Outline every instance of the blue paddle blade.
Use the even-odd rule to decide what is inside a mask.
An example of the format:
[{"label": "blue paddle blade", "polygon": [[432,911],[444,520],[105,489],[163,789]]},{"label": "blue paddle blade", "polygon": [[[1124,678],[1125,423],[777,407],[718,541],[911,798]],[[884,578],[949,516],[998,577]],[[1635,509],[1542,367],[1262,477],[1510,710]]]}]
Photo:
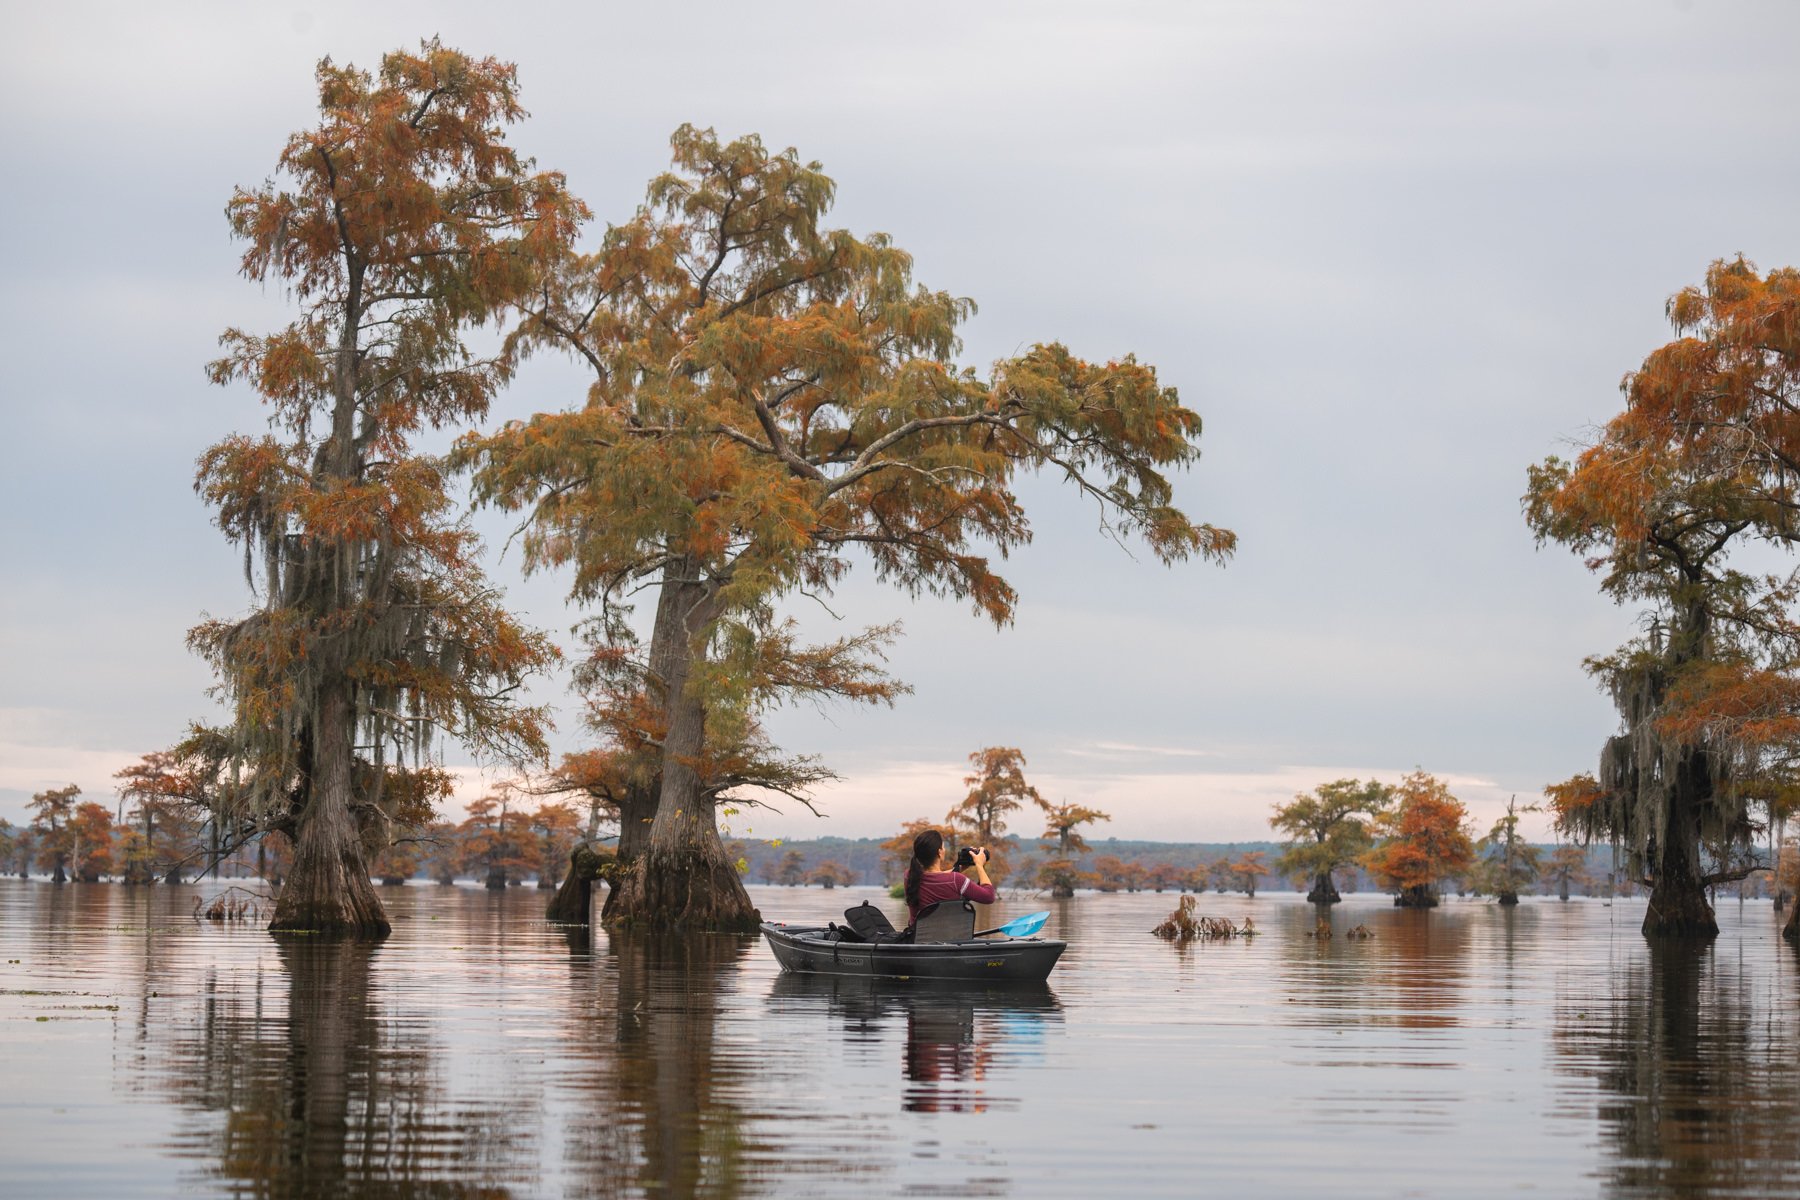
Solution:
[{"label": "blue paddle blade", "polygon": [[1047,910],[1019,917],[999,927],[998,931],[1010,937],[1026,937],[1036,933],[1045,925],[1050,914]]}]

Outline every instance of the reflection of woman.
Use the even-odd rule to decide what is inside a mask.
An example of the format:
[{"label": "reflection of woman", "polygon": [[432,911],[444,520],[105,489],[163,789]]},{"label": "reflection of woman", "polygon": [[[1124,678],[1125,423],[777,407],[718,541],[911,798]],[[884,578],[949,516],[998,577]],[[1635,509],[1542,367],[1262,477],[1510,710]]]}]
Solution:
[{"label": "reflection of woman", "polygon": [[902,1109],[911,1112],[984,1112],[988,1106],[978,1086],[986,1074],[988,1051],[977,1043],[975,1032],[975,1011],[972,1004],[950,1001],[944,1004],[919,1002],[909,1006],[907,1044],[902,1073],[909,1084],[902,1096]]},{"label": "reflection of woman", "polygon": [[973,851],[974,861],[970,870],[974,877],[953,871],[942,832],[929,829],[916,836],[913,845],[913,855],[906,874],[903,887],[910,921],[916,921],[920,909],[932,903],[961,899],[983,904],[993,904],[998,897],[986,871],[987,852],[981,848]]}]

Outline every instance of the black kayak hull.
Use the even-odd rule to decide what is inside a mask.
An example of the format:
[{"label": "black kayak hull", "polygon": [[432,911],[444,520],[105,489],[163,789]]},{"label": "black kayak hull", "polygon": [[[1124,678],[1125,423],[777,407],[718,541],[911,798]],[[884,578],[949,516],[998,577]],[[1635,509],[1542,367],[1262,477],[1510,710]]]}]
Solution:
[{"label": "black kayak hull", "polygon": [[802,927],[764,921],[760,927],[782,968],[788,972],[902,979],[1001,983],[1044,982],[1067,947],[1065,942],[1040,938],[981,939],[965,942],[899,943],[842,942],[826,927]]}]

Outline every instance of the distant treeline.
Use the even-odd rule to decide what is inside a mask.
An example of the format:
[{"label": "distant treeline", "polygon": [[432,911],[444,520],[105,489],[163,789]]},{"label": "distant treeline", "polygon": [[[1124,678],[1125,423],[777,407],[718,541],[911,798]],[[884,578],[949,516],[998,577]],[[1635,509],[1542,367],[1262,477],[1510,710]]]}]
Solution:
[{"label": "distant treeline", "polygon": [[[1256,854],[1273,863],[1284,846],[1278,841],[1180,842],[1097,838],[1073,860],[1088,886],[1107,891],[1194,891],[1204,872],[1206,890],[1243,890],[1232,866]],[[900,879],[905,865],[887,839],[823,837],[814,839],[739,839],[730,844],[731,853],[742,861],[747,879],[756,883],[796,886],[833,885],[891,885]],[[1007,865],[1007,888],[1037,889],[1037,866],[1050,857],[1039,842],[1007,837],[999,855]],[[1581,866],[1569,874],[1571,894],[1603,894],[1614,863],[1610,846],[1585,847]],[[1345,893],[1382,891],[1361,867],[1346,867],[1336,871],[1337,886]],[[1306,880],[1286,880],[1271,872],[1258,890],[1306,890]],[[1558,847],[1552,844],[1534,844],[1542,860],[1551,862]],[[1762,895],[1761,877],[1748,881],[1749,895]],[[1538,886],[1549,894],[1558,890],[1555,883],[1547,880]],[[1630,891],[1630,882],[1622,880],[1620,891]]]},{"label": "distant treeline", "polygon": [[[279,833],[209,849],[207,830],[188,809],[156,794],[136,796],[131,820],[119,825],[106,805],[81,801],[73,785],[33,796],[34,821],[19,829],[0,819],[0,873],[26,875],[33,867],[53,877],[90,881],[173,882],[207,872],[230,878],[259,877],[279,884],[291,865],[291,846]],[[1136,892],[1307,890],[1306,876],[1284,876],[1278,868],[1286,843],[1271,840],[1185,843],[1111,838],[1093,840],[1063,857],[1046,841],[1008,836],[990,840],[992,877],[1007,891],[1047,891],[1057,888]],[[383,882],[480,880],[492,888],[531,882],[553,887],[567,870],[570,850],[584,834],[574,808],[556,801],[513,807],[510,795],[476,801],[463,822],[429,821],[407,838],[371,854],[368,873]],[[893,838],[737,839],[726,850],[749,882],[791,886],[892,886],[903,877],[912,838],[905,832]],[[1624,877],[1610,883],[1615,861],[1610,845],[1574,847],[1515,843],[1516,891],[1571,895],[1630,894],[1635,885]],[[1445,881],[1463,894],[1499,894],[1492,854]],[[1334,884],[1344,894],[1388,891],[1358,864],[1336,866]],[[1766,874],[1744,880],[1743,895],[1768,895]]]}]

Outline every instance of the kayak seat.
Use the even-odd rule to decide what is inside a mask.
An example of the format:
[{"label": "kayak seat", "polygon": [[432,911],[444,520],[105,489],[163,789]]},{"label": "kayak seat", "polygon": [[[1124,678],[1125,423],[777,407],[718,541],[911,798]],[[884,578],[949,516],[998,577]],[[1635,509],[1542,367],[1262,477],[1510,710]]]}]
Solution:
[{"label": "kayak seat", "polygon": [[885,913],[880,909],[866,901],[845,911],[846,926],[835,926],[845,935],[843,940],[864,942],[876,944],[900,942],[911,940],[907,934],[894,928]]},{"label": "kayak seat", "polygon": [[921,909],[912,927],[914,942],[965,942],[974,940],[975,908],[966,900],[936,902]]}]

